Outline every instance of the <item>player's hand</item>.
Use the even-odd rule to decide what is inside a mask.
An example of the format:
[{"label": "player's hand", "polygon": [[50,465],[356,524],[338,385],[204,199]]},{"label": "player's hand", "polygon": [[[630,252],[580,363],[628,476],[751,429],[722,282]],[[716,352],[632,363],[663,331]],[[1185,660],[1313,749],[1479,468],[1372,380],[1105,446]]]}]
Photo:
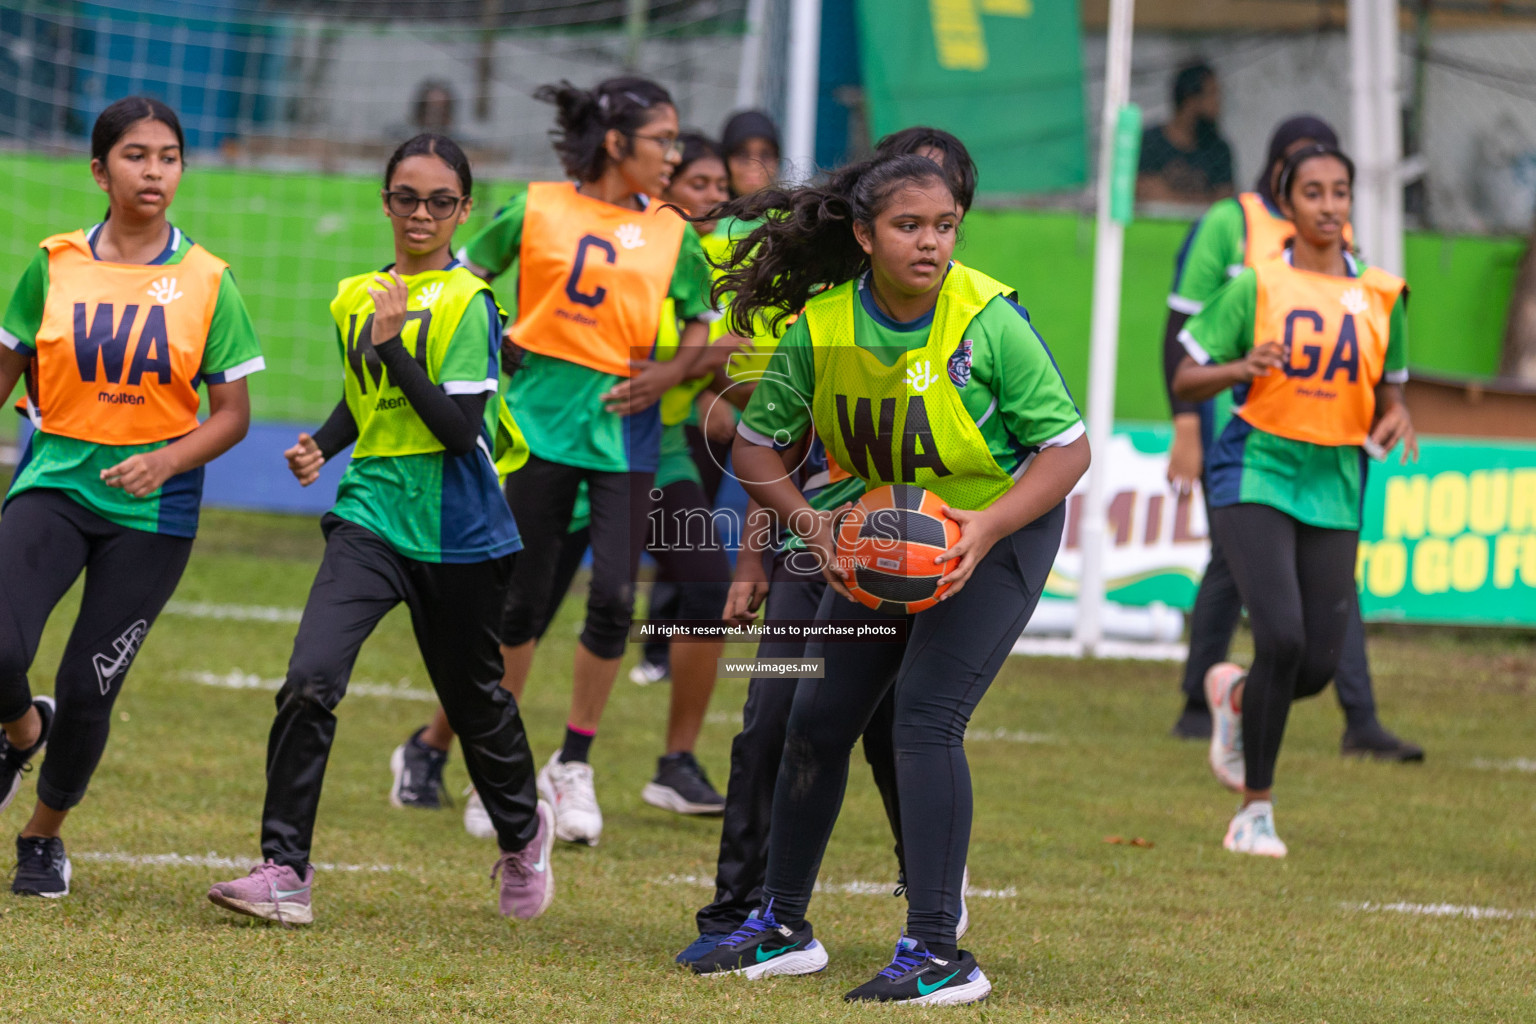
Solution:
[{"label": "player's hand", "polygon": [[706,391],[700,394],[696,400],[696,406],[702,431],[708,440],[717,444],[730,443],[737,433],[737,422],[734,413],[734,407],[714,393]]},{"label": "player's hand", "polygon": [[146,498],[161,488],[167,479],[174,475],[174,467],[164,453],[166,449],[159,449],[154,451],[139,453],[101,471],[100,479],[109,486],[119,488],[136,498]]},{"label": "player's hand", "polygon": [[731,583],[721,619],[733,624],[743,625],[754,621],[769,591],[769,583],[765,580],[737,579]]},{"label": "player's hand", "polygon": [[1200,477],[1203,464],[1203,448],[1200,436],[1198,416],[1186,413],[1175,416],[1175,430],[1169,457],[1167,479],[1175,494],[1182,497],[1191,494],[1195,483]]},{"label": "player's hand", "polygon": [[836,560],[835,526],[845,512],[853,507],[853,503],[849,502],[830,512],[818,512],[816,519],[816,528],[811,535],[802,537],[808,550],[814,554],[824,577],[835,592],[848,600],[854,600],[846,585],[849,574]]},{"label": "player's hand", "polygon": [[1404,446],[1400,462],[1405,465],[1412,461],[1417,462],[1419,454],[1416,435],[1406,404],[1397,401],[1384,411],[1371,431],[1370,440],[1380,447],[1383,458],[1401,442]]},{"label": "player's hand", "polygon": [[1232,364],[1240,382],[1249,383],[1259,377],[1266,376],[1271,370],[1278,369],[1286,365],[1287,357],[1285,347],[1279,343],[1271,341],[1258,345],[1243,358]]},{"label": "player's hand", "polygon": [[948,588],[940,597],[940,601],[950,599],[959,592],[982,560],[1003,534],[997,527],[995,517],[986,510],[975,511],[958,509],[945,506],[943,510],[945,515],[960,525],[961,537],[956,544],[936,557],[935,561],[948,569],[941,579],[942,583],[948,584]]},{"label": "player's hand", "polygon": [[308,486],[317,480],[321,468],[326,460],[318,445],[308,433],[301,433],[296,444],[283,452],[290,471],[302,486]]},{"label": "player's hand", "polygon": [[752,351],[752,341],[737,334],[725,334],[705,347],[703,351],[698,357],[693,372],[694,377],[712,376],[718,371],[723,370],[733,356],[740,351]]},{"label": "player's hand", "polygon": [[681,376],[678,367],[678,360],[659,362],[652,360],[630,360],[630,367],[636,371],[634,375],[618,384],[602,396],[606,411],[620,415],[629,415],[645,410],[656,404],[669,389],[680,382]]},{"label": "player's hand", "polygon": [[399,335],[405,321],[409,291],[408,286],[392,268],[387,279],[379,275],[374,275],[373,282],[379,285],[380,289],[369,288],[368,293],[374,302],[375,310],[371,334],[374,344],[386,342]]}]

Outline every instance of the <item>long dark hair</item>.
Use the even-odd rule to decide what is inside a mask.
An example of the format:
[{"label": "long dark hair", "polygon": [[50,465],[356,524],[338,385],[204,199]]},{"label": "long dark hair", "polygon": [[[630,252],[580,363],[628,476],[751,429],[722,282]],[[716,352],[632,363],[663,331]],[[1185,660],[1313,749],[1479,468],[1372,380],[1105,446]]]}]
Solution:
[{"label": "long dark hair", "polygon": [[651,120],[657,107],[663,105],[676,106],[665,87],[645,78],[625,76],[607,79],[590,90],[578,88],[568,81],[540,86],[533,94],[535,99],[556,105],[556,128],[552,133],[555,149],[567,174],[580,182],[595,182],[607,170],[610,160],[605,144],[608,130],[619,130],[625,137],[625,155],[631,151],[633,133]]},{"label": "long dark hair", "polygon": [[1286,162],[1286,149],[1305,138],[1336,149],[1340,144],[1335,130],[1324,120],[1313,115],[1296,115],[1278,124],[1270,137],[1266,162],[1261,169],[1254,189],[1273,207],[1277,205],[1277,198],[1273,190],[1275,170]]},{"label": "long dark hair", "polygon": [[[182,152],[182,161],[185,165],[185,137],[177,115],[174,110],[160,100],[146,96],[130,96],[118,100],[107,106],[97,117],[91,133],[91,156],[93,161],[100,161],[105,168],[110,151],[132,126],[145,119],[162,122],[171,129]],[[110,205],[104,220],[110,217]]]},{"label": "long dark hair", "polygon": [[719,220],[729,216],[761,223],[733,247],[720,266],[723,271],[712,288],[712,298],[718,305],[726,294],[733,296],[729,304],[730,328],[737,333],[751,337],[763,314],[774,331],[818,290],[856,278],[870,263],[853,234],[853,223],[871,224],[896,192],[906,185],[939,181],[954,195],[954,187],[942,168],[928,158],[909,154],[876,158],[835,171],[824,185],[785,190],[772,188],[719,205],[694,220]]},{"label": "long dark hair", "polygon": [[459,145],[446,136],[434,133],[420,133],[398,146],[388,160],[384,173],[384,188],[388,190],[397,167],[406,158],[417,155],[429,155],[437,157],[457,174],[463,194],[467,197],[472,194],[473,179],[469,160]]}]

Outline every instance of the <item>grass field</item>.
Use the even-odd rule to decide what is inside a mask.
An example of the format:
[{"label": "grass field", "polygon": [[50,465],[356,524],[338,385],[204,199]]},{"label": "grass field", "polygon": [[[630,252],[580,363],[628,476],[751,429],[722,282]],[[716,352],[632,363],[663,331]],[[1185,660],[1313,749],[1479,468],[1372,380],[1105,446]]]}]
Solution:
[{"label": "grass field", "polygon": [[[255,687],[282,676],[294,627],[289,620],[210,618],[207,604],[299,609],[322,548],[313,521],[211,511],[175,604],[150,635],[119,704],[111,746],[67,837],[75,869],[74,894],[59,902],[0,897],[0,1017],[16,1021],[802,1021],[875,1019],[890,1010],[846,1007],[838,997],[887,962],[904,904],[885,895],[895,872],[879,803],[860,761],[810,915],[833,960],[825,975],[754,984],[692,978],[669,962],[687,940],[713,866],[718,823],[678,820],[639,802],[661,735],[667,691],[621,683],[594,752],[607,827],[601,847],[556,851],[557,902],[541,920],[514,926],[497,916],[488,874],[495,850],[463,833],[456,813],[393,811],[386,802],[388,753],[431,709],[427,682],[403,615],[392,616],[362,653],[334,749],[314,852],[321,862],[378,870],[325,870],[316,875],[317,924],[294,932],[227,915],[203,898],[209,883],[239,874],[254,856],[272,693]],[[894,1012],[920,1019],[1095,1021],[1528,1021],[1536,1019],[1535,755],[1536,647],[1510,634],[1419,632],[1374,637],[1379,694],[1389,724],[1429,748],[1422,767],[1349,762],[1336,755],[1340,719],[1328,695],[1296,710],[1281,768],[1277,823],[1292,852],[1283,863],[1232,856],[1219,843],[1234,801],[1208,777],[1201,749],[1166,737],[1175,706],[1172,666],[1012,659],[977,714],[968,746],[978,794],[969,939],[996,988],[981,1008]],[[527,710],[536,754],[547,755],[561,728],[577,610],[569,603],[536,667]],[[721,684],[700,754],[721,782],[744,683]],[[73,612],[71,597],[50,626],[34,675],[44,691]],[[2,821],[14,833],[31,803],[28,787]],[[1110,835],[1151,839],[1151,849],[1105,843]],[[466,779],[456,755],[448,774],[455,793]]]}]

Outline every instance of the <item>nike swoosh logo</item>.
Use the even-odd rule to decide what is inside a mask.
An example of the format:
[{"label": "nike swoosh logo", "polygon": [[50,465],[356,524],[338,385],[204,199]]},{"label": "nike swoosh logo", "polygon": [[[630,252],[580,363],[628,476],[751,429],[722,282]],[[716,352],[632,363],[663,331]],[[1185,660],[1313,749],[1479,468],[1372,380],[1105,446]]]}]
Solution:
[{"label": "nike swoosh logo", "polygon": [[308,892],[308,887],[304,887],[296,890],[274,890],[275,897],[279,900],[286,899],[295,896],[301,895]]},{"label": "nike swoosh logo", "polygon": [[957,970],[939,981],[930,985],[924,983],[920,978],[917,982],[918,991],[921,996],[925,996],[933,992],[944,985],[960,972]]},{"label": "nike swoosh logo", "polygon": [[532,870],[543,873],[545,871],[547,864],[547,851],[545,851],[541,856],[539,860],[532,865]]},{"label": "nike swoosh logo", "polygon": [[756,959],[758,963],[762,963],[780,955],[789,952],[801,944],[798,941],[787,946],[765,953],[763,947],[759,946],[755,951]]}]

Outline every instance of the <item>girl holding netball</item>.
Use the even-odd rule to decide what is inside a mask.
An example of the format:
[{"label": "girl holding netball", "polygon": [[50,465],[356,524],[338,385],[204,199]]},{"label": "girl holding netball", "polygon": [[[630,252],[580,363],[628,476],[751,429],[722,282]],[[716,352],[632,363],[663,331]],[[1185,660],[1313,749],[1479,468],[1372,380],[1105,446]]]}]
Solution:
[{"label": "girl holding netball", "polygon": [[1314,144],[1291,153],[1280,173],[1275,191],[1282,211],[1296,229],[1282,256],[1251,266],[1214,296],[1180,334],[1188,354],[1175,373],[1174,390],[1185,401],[1201,401],[1233,388],[1236,408],[1206,460],[1213,530],[1226,555],[1252,623],[1256,655],[1247,673],[1213,671],[1205,684],[1214,720],[1212,758],[1241,787],[1242,805],[1231,822],[1223,845],[1235,852],[1283,858],[1287,849],[1276,833],[1271,795],[1274,772],[1291,702],[1318,692],[1334,674],[1356,602],[1355,569],[1366,452],[1381,458],[1402,442],[1405,462],[1418,448],[1400,384],[1406,379],[1406,285],[1401,279],[1363,264],[1350,253],[1343,234],[1351,212],[1354,164],[1333,146]]},{"label": "girl holding netball", "polygon": [[516,702],[502,686],[497,631],[514,553],[521,548],[517,526],[501,494],[494,452],[516,433],[499,395],[496,363],[501,335],[501,316],[488,286],[452,256],[452,233],[469,216],[473,176],[459,146],[441,135],[422,134],[399,146],[385,168],[382,204],[394,234],[394,259],[387,267],[340,281],[331,310],[344,367],[344,396],[322,428],[284,453],[300,484],[313,484],[324,462],[355,442],[333,509],[321,520],[327,546],[301,620],[269,740],[261,841],[264,860],[245,877],[211,887],[209,900],[234,911],[291,925],[313,921],[311,839],[339,705],[362,643],[395,605],[406,604],[426,669],[451,724],[463,738],[465,763],[499,839],[500,913],[525,920],[541,914],[554,896],[549,854],[553,839],[553,811],[536,797],[535,768]]},{"label": "girl holding netball", "polygon": [[[184,139],[176,113],[157,100],[132,96],[109,105],[95,121],[91,138],[91,173],[110,203],[102,224],[44,239],[18,283],[0,328],[0,405],[26,375],[28,411],[34,427],[11,482],[0,530],[0,810],[11,802],[34,758],[48,745],[32,816],[18,836],[13,893],[51,897],[67,896],[72,871],[60,835],[66,816],[83,798],[106,744],[112,708],[135,656],[182,575],[196,534],[205,465],[243,439],[251,419],[246,376],[265,367],[250,319],[227,265],[187,237],[166,219],[184,170]],[[83,570],[86,578],[82,602],[56,676],[53,697],[34,695],[27,677],[48,617]],[[199,383],[207,384],[209,416],[199,423]]]},{"label": "girl holding netball", "polygon": [[796,688],[774,797],[763,904],[754,916],[692,965],[698,973],[797,974],[822,970],[828,955],[805,919],[822,856],[840,808],[852,746],[888,690],[894,692],[893,734],[907,881],[908,923],[891,962],[846,999],[954,1005],[984,999],[991,986],[972,955],[957,949],[956,935],[971,816],[971,790],[962,741],[967,722],[1033,610],[1060,543],[1065,497],[1089,464],[1088,447],[1079,415],[1049,355],[1007,286],[951,260],[962,212],[952,181],[927,157],[904,155],[873,160],[836,173],[825,187],[766,191],[728,205],[727,212],[764,221],[736,250],[720,286],[736,293],[730,316],[744,327],[757,309],[805,310],[785,335],[744,414],[732,458],[749,494],[805,540],[829,582],[816,618],[836,622],[867,620],[874,614],[851,601],[833,557],[832,516],[816,513],[786,473],[777,448],[815,431],[833,459],[872,487],[901,483],[934,490],[960,528],[961,540],[942,555],[950,588],[938,605],[908,618],[900,641],[813,644],[807,655],[824,657],[825,679],[802,679]]}]

